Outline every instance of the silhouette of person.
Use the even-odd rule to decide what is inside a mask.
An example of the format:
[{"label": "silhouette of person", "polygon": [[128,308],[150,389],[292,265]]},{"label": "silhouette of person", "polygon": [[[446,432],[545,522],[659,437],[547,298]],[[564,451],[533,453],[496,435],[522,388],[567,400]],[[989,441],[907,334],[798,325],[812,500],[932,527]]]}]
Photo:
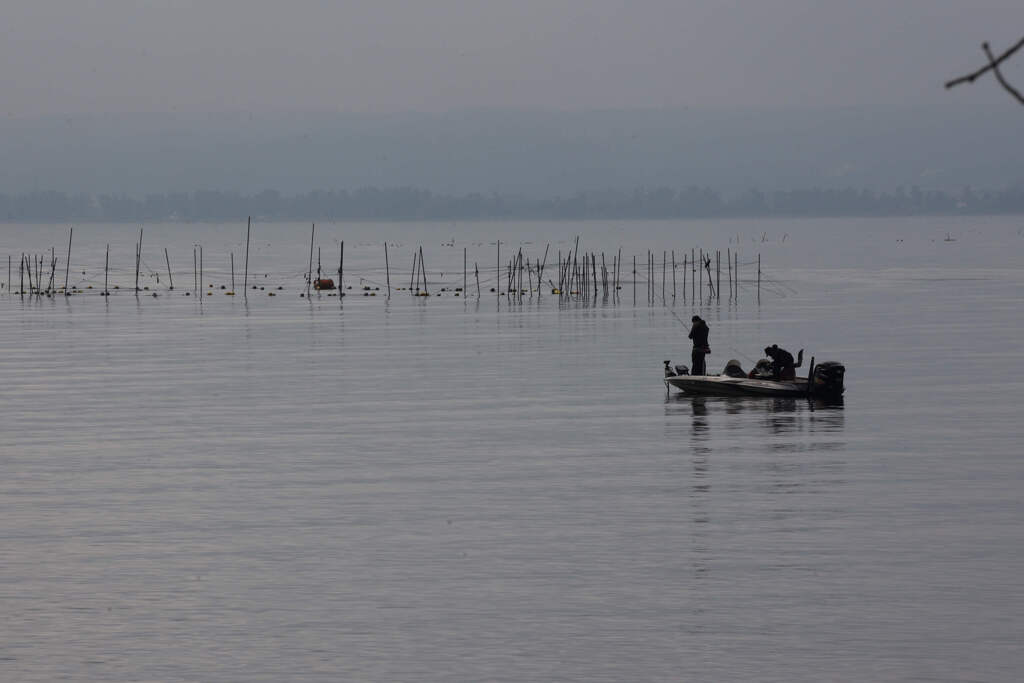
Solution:
[{"label": "silhouette of person", "polygon": [[706,322],[698,316],[694,315],[691,320],[693,324],[687,338],[692,340],[693,346],[691,356],[692,365],[691,370],[691,374],[696,375],[705,375],[706,371],[705,356],[710,353],[710,349],[708,345],[709,328]]}]

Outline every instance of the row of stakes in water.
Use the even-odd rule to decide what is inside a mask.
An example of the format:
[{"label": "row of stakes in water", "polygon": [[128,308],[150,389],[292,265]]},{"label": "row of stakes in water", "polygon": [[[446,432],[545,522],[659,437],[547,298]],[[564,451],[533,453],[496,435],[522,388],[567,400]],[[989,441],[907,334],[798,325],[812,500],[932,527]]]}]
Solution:
[{"label": "row of stakes in water", "polygon": [[[22,291],[12,292],[16,294],[40,294],[51,297],[55,294],[62,294],[69,296],[76,294],[81,294],[93,289],[93,285],[89,285],[83,289],[79,288],[73,288],[66,291],[62,287],[52,291],[48,290],[40,292],[26,292]],[[463,289],[459,287],[454,289],[442,288],[433,296],[442,296],[442,293],[452,292],[456,297],[461,296]],[[363,296],[376,296],[380,288],[367,286],[362,286]],[[414,296],[429,297],[429,292],[416,289]],[[531,290],[523,289],[518,293],[527,294],[539,291],[535,289]],[[345,292],[338,293],[328,293],[327,296],[346,296]],[[236,292],[230,290],[223,292],[227,296],[235,296]],[[551,293],[556,295],[563,293],[557,288],[552,288]],[[252,289],[264,291],[266,287],[259,287],[253,284]],[[411,289],[398,287],[395,291],[412,291]],[[100,292],[100,296],[111,296],[109,291]],[[146,286],[139,291],[150,291],[150,287]],[[270,291],[267,296],[276,296],[275,291]],[[111,289],[120,290],[120,285],[114,285]],[[193,292],[185,291],[184,296],[191,296]],[[221,285],[219,290],[227,290],[226,285]],[[214,291],[207,291],[206,296],[212,296]],[[489,292],[496,293],[496,288],[491,287]],[[283,291],[283,286],[277,286],[277,291]],[[300,298],[305,298],[305,293],[299,292]],[[579,292],[573,291],[568,293],[575,296]],[[208,284],[210,290],[214,289],[214,284]],[[153,291],[152,296],[157,297],[158,293]],[[353,287],[350,284],[347,289],[352,291]],[[615,289],[621,289],[620,285]],[[319,287],[316,291],[322,291]],[[503,291],[498,294],[505,294]]]}]

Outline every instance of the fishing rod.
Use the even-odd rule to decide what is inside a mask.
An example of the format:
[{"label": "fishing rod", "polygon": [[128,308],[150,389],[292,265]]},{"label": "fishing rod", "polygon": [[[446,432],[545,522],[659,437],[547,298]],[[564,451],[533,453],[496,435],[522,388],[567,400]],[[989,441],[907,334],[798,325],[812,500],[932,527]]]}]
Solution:
[{"label": "fishing rod", "polygon": [[[678,316],[673,307],[668,306],[665,298],[660,296],[656,291],[654,294],[655,298],[660,298],[662,302],[663,308],[685,328],[688,327],[688,323]],[[725,348],[738,354],[753,364],[757,364],[757,361],[736,348],[724,343]],[[644,276],[640,275],[638,276],[642,278]]]}]

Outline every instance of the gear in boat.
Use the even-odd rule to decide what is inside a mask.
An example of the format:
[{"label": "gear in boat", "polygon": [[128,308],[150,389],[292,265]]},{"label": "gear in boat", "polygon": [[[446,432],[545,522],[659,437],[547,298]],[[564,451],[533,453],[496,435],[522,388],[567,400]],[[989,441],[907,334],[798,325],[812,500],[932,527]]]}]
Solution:
[{"label": "gear in boat", "polygon": [[[837,398],[843,395],[845,368],[840,362],[828,361],[816,364],[812,357],[807,377],[795,377],[775,380],[772,360],[761,359],[749,374],[745,374],[738,361],[730,360],[720,375],[689,375],[689,369],[684,365],[671,366],[671,361],[664,361],[665,387],[674,387],[687,394],[699,395],[806,396]],[[794,367],[800,367],[798,362]]]}]

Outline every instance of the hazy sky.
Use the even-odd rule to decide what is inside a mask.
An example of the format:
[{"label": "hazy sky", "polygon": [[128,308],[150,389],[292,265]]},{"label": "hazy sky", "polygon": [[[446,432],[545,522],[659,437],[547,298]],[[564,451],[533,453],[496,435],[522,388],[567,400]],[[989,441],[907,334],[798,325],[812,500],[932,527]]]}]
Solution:
[{"label": "hazy sky", "polygon": [[[115,0],[66,2],[7,0],[0,11],[0,110],[10,116],[96,112],[342,111],[355,112],[440,111],[477,107],[565,109],[679,107],[913,105],[971,100],[996,106],[1014,106],[992,81],[946,93],[941,82],[984,63],[979,44],[986,39],[1001,49],[1024,35],[1024,4],[1019,0],[746,0],[391,0],[322,2],[242,0]],[[1024,87],[1024,54],[1007,71]]]}]

